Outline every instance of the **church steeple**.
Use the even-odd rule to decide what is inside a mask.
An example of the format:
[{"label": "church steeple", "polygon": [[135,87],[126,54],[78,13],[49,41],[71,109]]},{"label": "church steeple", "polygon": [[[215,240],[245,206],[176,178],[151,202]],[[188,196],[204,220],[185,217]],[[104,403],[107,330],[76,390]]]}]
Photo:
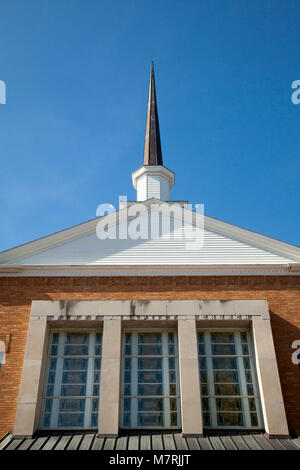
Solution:
[{"label": "church steeple", "polygon": [[157,104],[156,95],[155,83],[154,70],[154,65],[152,61],[151,65],[149,91],[147,112],[146,129],[145,137],[144,152],[143,165],[163,165],[161,145],[159,124]]},{"label": "church steeple", "polygon": [[175,174],[163,165],[157,105],[153,61],[151,65],[149,90],[147,112],[146,128],[144,149],[143,166],[136,170],[132,175],[133,186],[137,191],[137,201],[144,201],[153,198],[159,199],[165,201],[169,201],[169,196],[170,190],[174,185]]}]

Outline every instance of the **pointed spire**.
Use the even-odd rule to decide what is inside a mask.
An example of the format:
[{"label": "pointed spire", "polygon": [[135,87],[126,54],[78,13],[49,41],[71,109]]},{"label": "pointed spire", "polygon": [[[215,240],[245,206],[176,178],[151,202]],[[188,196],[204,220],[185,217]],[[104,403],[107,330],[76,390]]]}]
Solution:
[{"label": "pointed spire", "polygon": [[163,165],[160,135],[158,115],[157,105],[156,98],[155,81],[154,74],[154,65],[152,61],[151,66],[150,77],[149,92],[147,114],[146,129],[144,151],[143,166],[151,165],[152,166]]}]

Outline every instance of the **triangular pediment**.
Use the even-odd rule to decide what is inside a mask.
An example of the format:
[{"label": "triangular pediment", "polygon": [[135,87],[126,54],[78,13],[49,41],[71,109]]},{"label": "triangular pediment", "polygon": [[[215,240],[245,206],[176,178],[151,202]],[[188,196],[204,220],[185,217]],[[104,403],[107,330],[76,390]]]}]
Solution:
[{"label": "triangular pediment", "polygon": [[[100,240],[97,236],[96,230],[99,221],[108,223],[112,226],[116,224],[118,234],[123,223],[137,221],[137,216],[128,217],[125,209],[116,212],[67,229],[12,249],[0,253],[0,265],[7,266],[122,266],[140,265],[147,266],[159,265],[170,266],[174,265],[187,266],[252,265],[273,265],[296,264],[300,262],[300,248],[273,239],[226,223],[206,216],[202,216],[187,209],[182,210],[187,216],[180,230],[176,225],[177,215],[172,216],[172,227],[168,233],[158,237],[150,236],[146,239],[119,238]],[[172,204],[157,200],[150,200],[145,203],[147,211],[140,219],[147,217],[151,224],[151,216],[156,212],[160,212],[162,220],[169,215]],[[178,236],[179,232],[187,235],[193,231],[192,238]],[[157,210],[159,203],[164,205],[161,209]]]}]

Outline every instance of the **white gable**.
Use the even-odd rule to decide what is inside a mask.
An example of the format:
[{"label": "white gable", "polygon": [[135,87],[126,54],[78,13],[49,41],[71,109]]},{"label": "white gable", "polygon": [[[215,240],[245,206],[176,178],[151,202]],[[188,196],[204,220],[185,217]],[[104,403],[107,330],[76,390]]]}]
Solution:
[{"label": "white gable", "polygon": [[[158,238],[131,240],[109,239],[101,240],[97,237],[96,232],[97,219],[82,225],[78,229],[72,228],[0,254],[0,264],[11,265],[28,265],[33,266],[50,265],[124,265],[190,265],[194,266],[209,265],[255,265],[300,263],[300,249],[292,246],[216,220],[205,216],[203,246],[192,242],[187,245],[187,238],[180,239],[173,234]],[[192,230],[192,223],[185,223],[183,231],[186,235]],[[197,231],[199,241],[202,233],[199,227]]]},{"label": "white gable", "polygon": [[16,260],[12,264],[39,265],[57,265],[90,264],[105,265],[109,264],[118,265],[143,265],[148,264],[153,265],[168,264],[180,265],[217,264],[260,264],[287,263],[293,261],[289,258],[284,257],[215,233],[210,231],[205,231],[203,249],[185,249],[186,241],[173,239],[151,240],[99,240],[95,232],[33,255]]}]

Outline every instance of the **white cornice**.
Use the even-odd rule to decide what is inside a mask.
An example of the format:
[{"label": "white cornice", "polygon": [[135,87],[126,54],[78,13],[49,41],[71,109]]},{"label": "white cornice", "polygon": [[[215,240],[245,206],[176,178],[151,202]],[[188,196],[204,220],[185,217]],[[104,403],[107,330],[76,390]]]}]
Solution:
[{"label": "white cornice", "polygon": [[44,266],[0,265],[0,277],[30,277],[47,276],[51,277],[64,276],[126,276],[137,276],[141,277],[146,276],[241,276],[258,275],[262,276],[287,275],[300,275],[300,264],[289,264],[273,265],[212,265],[194,266],[190,265],[182,266],[163,265],[143,266],[134,265],[130,266],[123,266],[119,265],[113,266],[97,266],[89,265]]},{"label": "white cornice", "polygon": [[137,189],[137,180],[141,177],[146,174],[157,175],[161,175],[168,179],[170,186],[170,190],[174,185],[175,179],[175,175],[172,171],[165,167],[161,165],[152,166],[148,165],[150,166],[143,166],[141,167],[137,170],[132,173],[132,182],[135,189]]}]

